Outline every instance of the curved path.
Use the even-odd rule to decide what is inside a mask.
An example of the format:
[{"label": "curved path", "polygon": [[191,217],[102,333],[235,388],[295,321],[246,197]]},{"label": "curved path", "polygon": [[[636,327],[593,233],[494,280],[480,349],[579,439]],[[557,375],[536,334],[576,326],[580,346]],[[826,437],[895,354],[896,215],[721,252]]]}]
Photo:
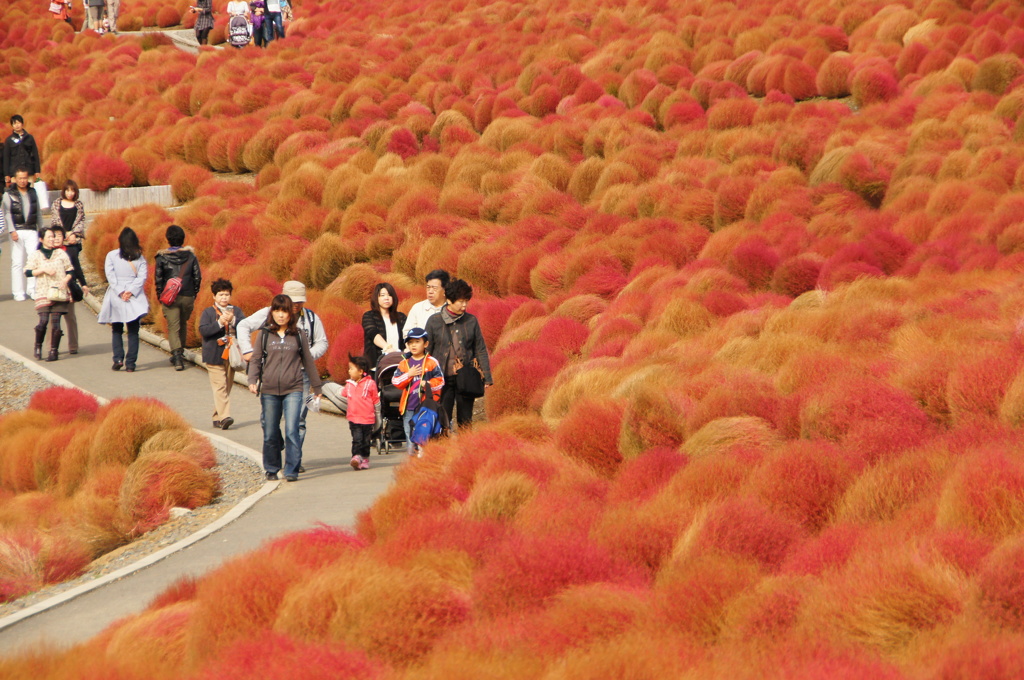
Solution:
[{"label": "curved path", "polygon": [[[352,527],[357,513],[366,507],[391,484],[393,467],[404,461],[403,455],[373,456],[371,470],[355,472],[347,464],[351,444],[345,419],[311,412],[307,420],[308,431],[304,449],[304,466],[308,469],[296,484],[283,483],[246,513],[217,532],[143,570],[22,621],[0,631],[0,649],[6,655],[40,641],[68,645],[90,638],[115,620],[142,610],[155,595],[181,576],[202,574],[232,557],[254,549],[266,540],[322,522]],[[67,356],[65,341],[58,361],[42,365],[75,384],[103,397],[145,396],[156,397],[181,413],[198,429],[222,435],[259,452],[262,442],[258,400],[238,385],[232,393],[233,428],[225,432],[211,429],[212,396],[205,370],[191,365],[184,372],[175,372],[168,362],[168,354],[142,342],[137,369],[133,374],[111,371],[110,333],[84,305],[79,305],[80,354]],[[15,302],[10,293],[10,248],[4,237],[0,261],[0,344],[31,358],[33,333],[36,317],[31,301]]]}]

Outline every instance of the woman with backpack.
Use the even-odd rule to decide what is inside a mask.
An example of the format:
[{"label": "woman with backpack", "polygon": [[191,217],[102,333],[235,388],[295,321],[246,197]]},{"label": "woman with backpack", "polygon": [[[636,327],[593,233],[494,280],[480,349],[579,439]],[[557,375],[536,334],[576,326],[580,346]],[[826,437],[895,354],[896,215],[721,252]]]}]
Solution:
[{"label": "woman with backpack", "polygon": [[321,381],[305,335],[297,328],[292,299],[286,295],[280,294],[273,298],[266,325],[259,331],[248,368],[249,391],[260,396],[264,437],[263,448],[263,462],[267,479],[274,480],[281,469],[281,419],[285,423],[283,436],[285,451],[284,473],[286,481],[293,482],[298,480],[301,446],[299,434],[299,422],[305,399],[303,378],[307,378],[317,403],[321,396]]},{"label": "woman with backpack", "polygon": [[183,354],[186,342],[188,322],[193,312],[195,298],[201,287],[201,270],[194,250],[189,246],[184,246],[185,232],[180,226],[171,224],[167,229],[165,235],[169,247],[158,252],[155,258],[155,280],[156,292],[163,309],[163,313],[167,324],[167,333],[171,351],[170,361],[177,371],[185,370]]},{"label": "woman with backpack", "polygon": [[[144,291],[148,270],[137,235],[130,227],[124,227],[119,236],[119,247],[107,253],[104,268],[108,286],[98,317],[98,323],[111,325],[113,362],[112,370],[117,371],[124,367],[128,373],[134,372],[138,355],[140,321],[149,311],[149,303]],[[128,340],[127,354],[125,352],[122,335],[127,326]]]}]

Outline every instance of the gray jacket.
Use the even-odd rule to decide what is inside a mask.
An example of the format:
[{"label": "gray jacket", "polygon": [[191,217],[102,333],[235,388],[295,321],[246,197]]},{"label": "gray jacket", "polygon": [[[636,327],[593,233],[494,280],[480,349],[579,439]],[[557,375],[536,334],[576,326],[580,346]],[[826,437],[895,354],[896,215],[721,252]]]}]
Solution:
[{"label": "gray jacket", "polygon": [[[281,396],[304,389],[303,380],[304,375],[308,377],[310,386],[316,395],[321,395],[321,381],[304,332],[300,331],[294,335],[286,334],[283,338],[264,327],[257,337],[255,349],[249,363],[247,376],[249,385],[261,384],[261,393]],[[264,336],[266,336],[266,357],[265,361],[262,353]]]},{"label": "gray jacket", "polygon": [[428,319],[426,328],[428,343],[428,352],[438,360],[446,378],[450,378],[454,373],[451,368],[454,356],[454,339],[458,339],[463,351],[462,362],[468,365],[476,358],[484,375],[485,384],[489,385],[493,384],[486,345],[476,317],[466,312],[457,318],[450,315],[446,307]]}]

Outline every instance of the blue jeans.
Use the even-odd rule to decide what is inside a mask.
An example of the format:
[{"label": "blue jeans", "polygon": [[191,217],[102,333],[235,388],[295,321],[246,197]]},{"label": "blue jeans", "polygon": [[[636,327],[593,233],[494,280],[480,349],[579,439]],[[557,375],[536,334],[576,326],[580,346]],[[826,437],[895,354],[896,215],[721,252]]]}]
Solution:
[{"label": "blue jeans", "polygon": [[[308,378],[304,374],[303,381],[303,399],[301,413],[299,417],[299,424],[298,428],[299,442],[298,464],[301,465],[302,459],[302,451],[306,434],[306,418],[308,413],[308,409],[305,402],[305,396],[309,394],[310,387]],[[279,434],[275,442],[276,450],[281,451],[284,447],[284,443]],[[261,427],[265,430],[264,416],[261,412]]]},{"label": "blue jeans", "polygon": [[411,411],[407,410],[405,414],[403,414],[403,423],[407,446],[409,455],[415,455],[418,447],[414,444],[411,437],[413,428],[412,421],[416,414],[416,411]]},{"label": "blue jeans", "polygon": [[[139,345],[140,318],[126,323],[116,322],[111,322],[112,340],[112,353],[114,362],[122,363],[128,368],[134,369],[137,361]],[[128,333],[127,356],[125,352],[122,335],[126,325]]]},{"label": "blue jeans", "polygon": [[267,43],[271,42],[276,38],[285,38],[282,13],[280,12],[269,12],[266,16],[264,23],[264,38]]},{"label": "blue jeans", "polygon": [[281,470],[281,443],[282,439],[281,418],[284,417],[284,428],[283,437],[285,453],[285,461],[284,470],[285,476],[297,476],[300,461],[301,445],[299,437],[299,417],[303,404],[303,394],[297,391],[282,395],[261,394],[262,411],[261,416],[264,436],[263,447],[263,463],[266,472],[275,473]]}]

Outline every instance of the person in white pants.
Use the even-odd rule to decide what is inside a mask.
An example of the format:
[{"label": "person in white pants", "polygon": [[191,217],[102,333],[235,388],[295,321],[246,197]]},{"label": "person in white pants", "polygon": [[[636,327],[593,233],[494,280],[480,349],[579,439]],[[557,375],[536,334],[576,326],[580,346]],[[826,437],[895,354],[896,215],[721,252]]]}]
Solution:
[{"label": "person in white pants", "polygon": [[42,200],[34,187],[29,186],[29,174],[26,168],[18,168],[14,174],[14,180],[3,196],[2,207],[4,222],[10,235],[12,251],[12,293],[15,300],[34,299],[35,287],[35,278],[24,276],[24,269],[28,256],[38,248],[39,236],[38,230],[43,223],[42,216],[49,205],[44,193]]}]

